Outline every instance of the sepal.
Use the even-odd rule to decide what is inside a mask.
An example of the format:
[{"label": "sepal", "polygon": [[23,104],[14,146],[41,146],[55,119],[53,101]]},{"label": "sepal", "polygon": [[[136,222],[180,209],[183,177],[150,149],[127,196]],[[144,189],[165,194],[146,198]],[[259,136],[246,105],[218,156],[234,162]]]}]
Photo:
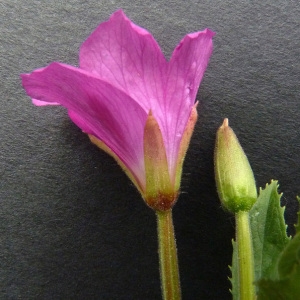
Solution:
[{"label": "sepal", "polygon": [[144,156],[146,180],[146,190],[143,196],[146,204],[155,210],[159,211],[163,211],[171,209],[177,200],[178,195],[178,191],[174,190],[174,186],[171,182],[168,166],[167,157],[162,135],[158,123],[150,111],[146,123],[144,131]]}]

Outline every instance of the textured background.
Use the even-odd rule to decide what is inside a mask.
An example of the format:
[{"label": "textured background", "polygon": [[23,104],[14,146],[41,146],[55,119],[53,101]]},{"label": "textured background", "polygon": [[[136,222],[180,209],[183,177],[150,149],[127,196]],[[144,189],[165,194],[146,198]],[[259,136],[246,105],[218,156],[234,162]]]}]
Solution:
[{"label": "textured background", "polygon": [[37,108],[33,106],[21,87],[19,73],[28,72],[56,60],[78,66],[78,50],[81,43],[99,23],[106,20],[119,7],[136,23],[152,32],[168,58],[184,34],[208,27],[217,32],[214,41],[214,52],[197,97],[200,101],[199,118],[184,168],[182,195],[174,209],[174,219],[178,246],[182,285],[183,299],[230,299],[228,278],[231,255],[231,239],[234,235],[234,218],[221,209],[215,190],[213,175],[213,151],[215,132],[224,117],[228,117],[244,148],[252,165],[259,186],[263,186],[273,178],[279,180],[289,226],[295,222],[297,205],[295,195],[300,193],[300,134],[299,130],[300,108],[300,28],[299,24],[300,6],[298,1],[273,0],[259,1],[208,0],[196,1],[134,1],[72,1],[0,0],[0,137],[1,141],[0,154],[0,299],[160,299],[155,216],[144,204],[135,189],[113,160],[90,143],[85,135],[69,120],[65,110],[60,107]]}]

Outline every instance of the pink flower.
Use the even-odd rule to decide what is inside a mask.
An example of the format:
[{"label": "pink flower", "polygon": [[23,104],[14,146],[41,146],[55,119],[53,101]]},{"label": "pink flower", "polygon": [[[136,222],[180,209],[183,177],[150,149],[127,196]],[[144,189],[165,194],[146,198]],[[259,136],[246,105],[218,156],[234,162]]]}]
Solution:
[{"label": "pink flower", "polygon": [[86,41],[82,45],[80,51],[80,68],[55,62],[44,68],[38,69],[29,74],[22,74],[22,84],[36,106],[59,104],[67,108],[70,118],[90,137],[91,141],[114,157],[134,183],[149,206],[155,209],[164,210],[171,208],[175,202],[179,193],[182,165],[197,116],[195,101],[196,94],[212,51],[212,38],[214,33],[208,29],[186,35],[175,49],[169,62],[165,58],[158,44],[150,33],[130,21],[120,9],[113,14],[109,20],[99,25]]}]

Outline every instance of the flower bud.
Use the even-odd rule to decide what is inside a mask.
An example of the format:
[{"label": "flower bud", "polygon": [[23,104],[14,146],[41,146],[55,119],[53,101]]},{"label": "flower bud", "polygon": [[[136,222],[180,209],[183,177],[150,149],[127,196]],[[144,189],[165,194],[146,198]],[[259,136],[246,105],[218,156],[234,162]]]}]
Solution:
[{"label": "flower bud", "polygon": [[228,124],[228,119],[224,119],[222,126],[218,129],[217,133],[215,149],[215,176],[218,193],[223,206],[231,212],[236,213],[240,211],[249,211],[257,198],[257,191],[254,176],[251,167],[245,154],[235,134]]}]

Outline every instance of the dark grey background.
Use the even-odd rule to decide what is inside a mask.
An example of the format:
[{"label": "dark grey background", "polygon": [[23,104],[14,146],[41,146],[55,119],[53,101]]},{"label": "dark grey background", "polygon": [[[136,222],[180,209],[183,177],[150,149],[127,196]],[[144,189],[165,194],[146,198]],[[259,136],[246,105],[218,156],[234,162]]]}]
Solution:
[{"label": "dark grey background", "polygon": [[0,172],[0,299],[160,299],[155,216],[145,205],[132,185],[113,160],[91,144],[86,136],[69,120],[65,110],[60,107],[36,108],[21,88],[19,73],[29,72],[56,60],[78,66],[78,47],[99,23],[105,21],[118,8],[123,8],[126,14],[136,23],[152,32],[168,58],[184,34],[208,27],[217,32],[214,41],[214,51],[198,95],[199,104],[199,118],[184,167],[182,194],[174,209],[174,219],[177,238],[182,285],[183,299],[230,299],[228,278],[231,255],[231,239],[234,235],[234,218],[221,209],[215,190],[212,161],[215,133],[224,117],[228,117],[246,152],[254,170],[258,187],[263,186],[273,178],[279,180],[289,226],[295,222],[297,206],[295,195],[300,193],[300,134],[299,130],[300,108],[300,29],[299,25],[300,7],[298,0],[236,1],[223,0],[183,1],[100,1],[70,1],[0,0],[0,73],[0,121],[1,155]]}]

